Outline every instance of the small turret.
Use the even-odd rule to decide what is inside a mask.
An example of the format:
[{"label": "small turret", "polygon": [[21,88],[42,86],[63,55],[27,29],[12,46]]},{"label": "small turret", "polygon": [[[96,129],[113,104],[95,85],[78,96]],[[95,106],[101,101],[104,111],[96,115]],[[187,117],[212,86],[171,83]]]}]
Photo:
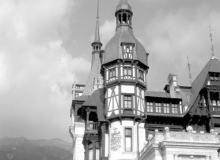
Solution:
[{"label": "small turret", "polygon": [[116,8],[115,17],[116,15],[117,22],[116,20],[117,25],[117,29],[122,26],[127,26],[131,28],[132,26],[132,17],[133,13],[130,5],[127,0],[121,0],[117,7]]},{"label": "small turret", "polygon": [[94,40],[91,45],[92,45],[93,49],[93,52],[100,51],[102,46],[102,44],[100,40],[100,36],[99,25],[99,0],[97,2],[97,11],[96,22],[95,35]]},{"label": "small turret", "polygon": [[101,67],[101,56],[102,52],[101,50],[102,44],[100,40],[99,22],[99,0],[97,0],[97,11],[96,22],[95,35],[94,40],[91,44],[93,50],[92,51],[92,56],[91,69],[85,89],[83,94],[86,95],[90,95],[96,90],[103,87],[103,79],[100,73]]},{"label": "small turret", "polygon": [[168,89],[167,87],[168,92],[172,98],[177,98],[178,97],[179,89],[177,75],[173,74],[170,73],[168,76]]}]

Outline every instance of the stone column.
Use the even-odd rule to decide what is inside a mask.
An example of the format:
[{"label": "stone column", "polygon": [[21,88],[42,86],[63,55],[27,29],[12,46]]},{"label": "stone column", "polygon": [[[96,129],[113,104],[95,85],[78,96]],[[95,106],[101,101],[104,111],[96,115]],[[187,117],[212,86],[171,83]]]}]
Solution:
[{"label": "stone column", "polygon": [[96,160],[96,142],[94,141],[92,142],[93,146],[93,160]]},{"label": "stone column", "polygon": [[88,144],[86,144],[85,147],[85,160],[89,160],[89,155]]}]

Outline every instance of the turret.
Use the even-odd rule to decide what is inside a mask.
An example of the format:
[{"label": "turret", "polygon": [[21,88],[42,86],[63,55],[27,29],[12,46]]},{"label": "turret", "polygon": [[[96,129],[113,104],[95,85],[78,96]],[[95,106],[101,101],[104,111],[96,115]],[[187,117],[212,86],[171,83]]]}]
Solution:
[{"label": "turret", "polygon": [[117,26],[116,27],[116,32],[112,39],[107,43],[103,59],[102,72],[104,79],[105,90],[106,100],[106,114],[107,118],[111,119],[118,118],[135,118],[139,119],[144,116],[144,104],[145,106],[144,96],[146,88],[146,77],[148,70],[148,54],[145,50],[141,43],[135,38],[131,24],[132,24],[132,17],[133,13],[130,4],[125,0],[121,0],[117,6],[115,14]]},{"label": "turret", "polygon": [[101,51],[102,44],[100,40],[99,22],[99,0],[97,0],[97,13],[96,22],[95,35],[94,40],[91,44],[92,48],[92,55],[91,70],[89,74],[88,81],[87,81],[85,89],[83,94],[86,95],[90,95],[96,90],[103,87],[103,79],[100,73],[101,67],[101,59],[102,49]]},{"label": "turret", "polygon": [[103,55],[102,68],[102,73],[104,80],[105,102],[105,116],[108,121],[108,127],[105,139],[107,143],[105,153],[109,156],[109,160],[118,160],[123,159],[132,160],[137,158],[139,152],[142,148],[144,144],[144,139],[139,139],[140,136],[145,137],[144,122],[146,117],[145,112],[145,102],[146,80],[148,69],[148,54],[141,43],[136,38],[133,33],[132,24],[132,18],[133,14],[132,9],[127,0],[121,0],[117,6],[115,14],[116,20],[116,31],[114,36],[107,44]]}]

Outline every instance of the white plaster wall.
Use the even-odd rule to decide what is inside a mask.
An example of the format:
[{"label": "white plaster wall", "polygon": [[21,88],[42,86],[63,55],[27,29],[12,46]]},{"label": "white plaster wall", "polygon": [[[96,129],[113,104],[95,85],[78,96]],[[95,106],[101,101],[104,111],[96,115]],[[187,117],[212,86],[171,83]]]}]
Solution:
[{"label": "white plaster wall", "polygon": [[134,94],[134,86],[132,85],[121,85],[121,92],[123,93],[127,93]]},{"label": "white plaster wall", "polygon": [[84,148],[82,142],[83,138],[82,137],[78,137],[77,136],[76,141],[74,148],[75,149],[74,154],[74,160],[84,160]]},{"label": "white plaster wall", "polygon": [[75,128],[74,132],[75,140],[75,146],[73,146],[74,152],[72,153],[74,153],[73,157],[75,157],[72,159],[77,160],[84,160],[84,147],[82,143],[83,139],[83,137],[85,129],[85,124],[81,122],[75,122]]},{"label": "white plaster wall", "polygon": [[[131,120],[122,120],[121,122],[119,121],[112,122],[109,129],[110,132],[109,137],[109,147],[105,147],[108,148],[109,148],[109,160],[136,160],[137,156],[138,148],[137,150],[139,144],[139,147],[139,151],[141,150],[146,142],[145,141],[145,135],[144,124],[140,124]],[[125,152],[125,146],[124,131],[125,127],[133,128],[132,129],[132,152]],[[137,127],[139,127],[139,138],[137,138]],[[139,139],[139,143],[138,145],[137,140],[138,139]]]},{"label": "white plaster wall", "polygon": [[144,126],[144,123],[141,123],[137,126],[139,126],[139,152],[143,149],[146,143],[146,134]]}]

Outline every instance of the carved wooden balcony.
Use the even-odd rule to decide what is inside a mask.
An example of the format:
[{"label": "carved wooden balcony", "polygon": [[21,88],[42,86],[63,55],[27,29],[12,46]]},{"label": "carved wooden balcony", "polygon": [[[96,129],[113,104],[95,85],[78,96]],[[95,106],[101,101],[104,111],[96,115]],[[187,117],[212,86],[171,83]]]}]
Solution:
[{"label": "carved wooden balcony", "polygon": [[98,122],[87,122],[86,126],[85,133],[92,134],[98,134]]}]

